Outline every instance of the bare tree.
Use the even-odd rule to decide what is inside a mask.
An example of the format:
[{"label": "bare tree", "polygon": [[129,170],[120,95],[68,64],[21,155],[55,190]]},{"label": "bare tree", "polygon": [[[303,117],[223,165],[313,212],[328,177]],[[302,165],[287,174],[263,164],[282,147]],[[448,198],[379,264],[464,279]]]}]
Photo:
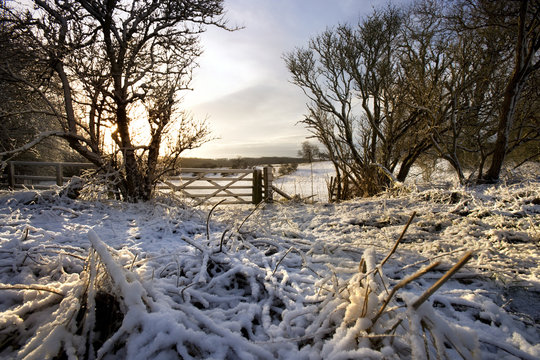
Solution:
[{"label": "bare tree", "polygon": [[504,77],[505,84],[498,110],[496,137],[491,156],[491,165],[481,180],[485,182],[496,182],[499,178],[505,158],[511,148],[509,144],[517,142],[512,139],[512,135],[523,135],[523,133],[513,131],[517,113],[523,91],[529,79],[540,67],[540,60],[538,53],[540,46],[540,3],[536,0],[520,0],[500,1],[478,0],[462,0],[453,8],[453,12],[449,18],[460,32],[471,32],[477,34],[488,32],[500,34],[501,41],[505,41],[509,45],[512,52],[505,65],[510,70]]},{"label": "bare tree", "polygon": [[327,157],[332,163],[334,167],[336,175],[335,188],[335,195],[337,200],[344,200],[350,196],[344,188],[348,188],[347,184],[349,178],[347,174],[347,170],[344,163],[340,161],[342,151],[339,147],[337,140],[334,123],[331,119],[331,115],[328,113],[318,108],[317,109],[315,104],[314,107],[308,106],[310,113],[301,121],[319,142],[324,145],[327,151]]},{"label": "bare tree", "polygon": [[[495,162],[502,161],[501,154],[507,155],[530,141],[534,140],[538,133],[521,121],[506,122],[507,131],[501,133],[501,115],[507,100],[509,80],[514,70],[509,65],[515,57],[516,22],[519,5],[516,1],[498,2],[466,0],[457,3],[427,0],[416,2],[416,12],[423,19],[420,23],[422,28],[434,21],[440,22],[435,30],[444,37],[443,46],[436,48],[430,61],[439,64],[446,64],[431,83],[430,89],[439,89],[438,101],[423,94],[422,99],[429,99],[430,106],[423,105],[432,119],[429,127],[434,148],[438,156],[448,161],[454,168],[461,182],[465,182],[464,166],[468,167],[472,176],[477,174],[477,182],[491,182],[496,180],[489,174]],[[523,110],[538,101],[534,96],[524,100],[518,93],[513,112],[523,114]],[[492,165],[485,175],[484,167],[491,157]],[[506,144],[501,143],[501,134],[506,136]],[[417,107],[422,101],[412,101]],[[409,83],[423,83],[418,79]],[[499,174],[502,162],[497,165]]]},{"label": "bare tree", "polygon": [[[167,167],[174,165],[179,153],[186,149],[198,146],[209,136],[205,123],[197,124],[188,115],[179,113],[180,92],[189,88],[191,73],[200,52],[198,36],[210,24],[224,27],[222,0],[153,1],[149,0],[119,1],[82,0],[75,2],[62,2],[47,0],[34,0],[32,6],[23,13],[19,12],[13,22],[14,28],[34,50],[36,58],[43,62],[60,85],[62,92],[60,108],[43,89],[42,84],[26,78],[24,73],[18,72],[4,64],[2,70],[21,84],[38,92],[62,125],[62,133],[57,135],[67,140],[71,148],[105,171],[113,169],[119,178],[118,185],[122,198],[128,201],[148,200],[152,197],[153,187],[160,174],[167,170],[164,163],[158,164],[164,150],[163,144],[168,132],[177,132]],[[134,117],[145,120],[144,136],[134,136]],[[107,150],[111,142],[106,138],[111,136],[114,146],[114,154]]]},{"label": "bare tree", "polygon": [[[539,134],[537,111],[538,99],[533,89],[537,82],[539,31],[539,1],[521,1],[495,2],[487,0],[462,0],[458,3],[445,0],[418,0],[409,8],[388,7],[375,11],[356,26],[344,25],[328,30],[311,40],[306,49],[298,49],[286,55],[285,60],[292,75],[292,82],[300,86],[309,99],[308,113],[302,122],[326,148],[342,184],[343,195],[371,195],[385,188],[393,181],[404,181],[414,163],[423,155],[445,159],[454,169],[461,183],[467,182],[466,172],[470,171],[469,180],[476,174],[478,180],[493,180],[494,165],[500,171],[501,159],[512,151],[519,153],[527,144],[535,157]],[[484,168],[491,158],[491,167],[484,175]]]},{"label": "bare tree", "polygon": [[[52,93],[58,88],[54,82],[44,74],[43,67],[35,61],[32,49],[28,48],[23,40],[13,29],[13,25],[10,21],[10,13],[3,2],[0,6],[2,9],[0,27],[0,81],[0,153],[13,155],[4,156],[0,155],[0,160],[5,161],[17,154],[15,150],[29,143],[45,129],[54,130],[61,130],[54,115],[47,109],[47,105],[41,98],[39,93],[30,88],[21,87],[18,80],[13,78],[1,68],[9,66],[10,70],[18,73],[24,72],[27,79],[44,82],[43,88]],[[63,148],[59,139],[47,139],[20,156],[19,159],[32,160],[43,158],[61,160]],[[14,58],[17,61],[9,61]]]},{"label": "bare tree", "polygon": [[[358,160],[362,161],[355,144],[353,128],[357,126],[356,121],[352,113],[353,100],[352,89],[353,79],[342,66],[343,62],[338,58],[340,40],[337,34],[330,29],[309,42],[308,48],[304,49],[299,48],[283,56],[291,75],[293,83],[299,86],[310,100],[308,107],[308,113],[302,121],[314,135],[326,148],[330,158],[335,166],[338,174],[348,174],[355,188],[360,188],[360,179],[355,169]],[[350,191],[344,189],[343,196],[350,196]]]},{"label": "bare tree", "polygon": [[515,167],[517,167],[528,161],[540,161],[540,72],[537,71],[530,76],[522,92],[522,95],[517,107],[512,130],[510,134],[510,140],[508,146],[507,154],[511,155]]},{"label": "bare tree", "polygon": [[298,151],[298,155],[302,158],[306,160],[311,163],[312,162],[318,158],[320,153],[319,148],[318,146],[308,141],[304,141],[301,145],[301,149]]},{"label": "bare tree", "polygon": [[466,39],[461,39],[445,29],[443,23],[443,10],[437,2],[425,1],[416,4],[405,27],[406,34],[400,45],[400,68],[401,80],[399,88],[405,102],[410,108],[410,112],[417,114],[421,126],[412,134],[417,140],[409,143],[423,144],[416,153],[417,157],[428,149],[433,149],[436,157],[446,159],[455,170],[461,183],[465,181],[461,154],[469,137],[465,136],[466,128],[472,124],[466,110],[477,105],[471,103],[472,99],[470,94],[477,78],[475,72],[477,66],[474,57],[478,52],[474,47],[479,45]]},{"label": "bare tree", "polygon": [[431,146],[425,137],[413,146],[409,146],[414,131],[421,119],[417,110],[410,111],[400,91],[399,64],[399,46],[402,36],[403,23],[406,17],[405,13],[394,7],[390,6],[382,10],[378,10],[355,26],[344,25],[328,30],[311,40],[306,49],[299,49],[285,55],[285,60],[292,77],[292,82],[301,87],[312,102],[308,105],[309,113],[303,121],[326,148],[342,182],[347,182],[348,189],[343,189],[346,196],[363,195],[372,195],[385,189],[396,179],[394,173],[400,164],[400,181],[405,179],[411,166],[425,148]]},{"label": "bare tree", "polygon": [[540,60],[538,53],[540,46],[540,2],[533,0],[522,0],[518,2],[519,6],[519,12],[517,18],[517,36],[515,46],[514,62],[511,75],[508,79],[500,111],[496,142],[491,165],[483,179],[490,182],[499,180],[499,175],[507,152],[510,134],[514,120],[519,99],[526,83],[531,74],[540,68]]}]

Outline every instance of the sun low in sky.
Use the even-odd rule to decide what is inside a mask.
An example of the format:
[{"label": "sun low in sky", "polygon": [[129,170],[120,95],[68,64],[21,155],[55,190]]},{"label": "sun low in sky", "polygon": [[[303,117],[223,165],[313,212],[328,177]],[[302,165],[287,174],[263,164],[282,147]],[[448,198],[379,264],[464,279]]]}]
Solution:
[{"label": "sun low in sky", "polygon": [[186,93],[183,105],[199,119],[207,117],[213,136],[218,138],[198,149],[188,152],[186,156],[219,158],[224,156],[228,158],[258,156],[296,156],[301,144],[310,134],[298,121],[303,119],[307,99],[299,88],[289,82],[290,77],[282,57],[284,53],[307,45],[309,40],[329,27],[342,23],[355,23],[362,17],[372,12],[373,8],[384,6],[384,0],[225,0],[226,16],[230,25],[244,28],[233,33],[211,27],[201,38],[204,53],[199,60],[200,67],[196,69],[192,86],[194,90]]}]

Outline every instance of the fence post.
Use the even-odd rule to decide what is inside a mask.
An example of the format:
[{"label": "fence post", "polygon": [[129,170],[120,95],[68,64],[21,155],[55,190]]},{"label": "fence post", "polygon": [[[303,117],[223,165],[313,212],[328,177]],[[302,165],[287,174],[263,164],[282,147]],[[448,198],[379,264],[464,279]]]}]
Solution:
[{"label": "fence post", "polygon": [[62,186],[63,184],[63,168],[61,163],[57,163],[55,166],[56,170],[56,183],[58,186]]},{"label": "fence post", "polygon": [[269,203],[273,202],[273,185],[272,187],[273,175],[272,166],[266,166],[263,168],[264,174],[264,179],[263,177],[264,187],[264,195],[265,201]]},{"label": "fence post", "polygon": [[15,166],[14,162],[10,161],[8,163],[8,187],[12,190],[16,189],[15,188]]},{"label": "fence post", "polygon": [[263,200],[262,191],[262,171],[254,168],[253,173],[253,182],[252,203],[254,204],[258,204]]}]

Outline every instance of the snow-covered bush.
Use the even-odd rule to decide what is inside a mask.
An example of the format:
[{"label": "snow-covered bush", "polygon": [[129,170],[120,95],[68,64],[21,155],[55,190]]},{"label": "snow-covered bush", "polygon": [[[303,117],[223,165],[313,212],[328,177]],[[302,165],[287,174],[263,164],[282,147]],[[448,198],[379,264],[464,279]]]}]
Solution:
[{"label": "snow-covered bush", "polygon": [[278,168],[278,172],[279,176],[287,175],[291,174],[297,170],[298,168],[298,164],[296,163],[291,163],[289,164],[283,164]]}]

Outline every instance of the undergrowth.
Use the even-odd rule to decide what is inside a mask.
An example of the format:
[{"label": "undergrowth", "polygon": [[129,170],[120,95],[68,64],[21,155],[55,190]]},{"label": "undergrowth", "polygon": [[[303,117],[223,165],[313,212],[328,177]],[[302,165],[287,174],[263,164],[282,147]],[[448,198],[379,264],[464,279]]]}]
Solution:
[{"label": "undergrowth", "polygon": [[[400,359],[405,358],[480,358],[487,346],[523,358],[528,358],[527,353],[477,336],[470,328],[459,325],[444,314],[464,307],[479,321],[488,322],[479,306],[436,293],[475,254],[470,251],[459,251],[460,260],[453,260],[457,251],[449,251],[427,261],[408,264],[399,271],[387,269],[415,215],[411,216],[389,252],[369,247],[357,250],[358,260],[354,268],[337,263],[318,264],[317,254],[333,255],[344,249],[332,246],[316,247],[303,238],[300,231],[292,229],[286,239],[273,237],[264,232],[257,233],[258,214],[263,210],[261,205],[220,231],[213,230],[211,209],[206,218],[206,234],[202,228],[178,233],[179,249],[158,254],[138,254],[127,248],[113,249],[93,229],[88,232],[89,247],[50,245],[27,246],[26,239],[41,230],[28,227],[0,251],[0,270],[5,283],[0,285],[0,357],[13,353],[20,359],[175,359],[269,359],[290,357],[331,359],[370,358]],[[182,224],[180,212],[163,202],[155,206],[155,215],[163,220],[163,230],[174,234]],[[423,193],[433,201],[460,205],[462,210],[473,198],[457,193]],[[429,275],[433,283],[420,293],[410,289]]]}]

